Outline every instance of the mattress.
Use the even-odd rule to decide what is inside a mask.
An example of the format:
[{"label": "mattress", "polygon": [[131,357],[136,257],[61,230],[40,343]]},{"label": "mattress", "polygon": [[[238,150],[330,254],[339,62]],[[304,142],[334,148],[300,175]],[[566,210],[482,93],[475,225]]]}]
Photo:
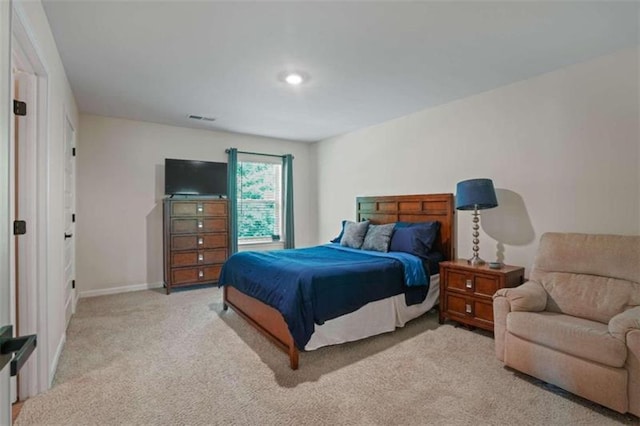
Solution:
[{"label": "mattress", "polygon": [[403,327],[407,322],[424,314],[434,307],[438,303],[440,285],[439,274],[431,275],[431,280],[428,293],[424,301],[418,304],[407,306],[404,294],[400,294],[384,299],[368,303],[356,311],[327,321],[322,325],[316,325],[314,332],[304,349],[308,351],[323,347],[362,339],[376,335],[393,331],[398,327]]}]

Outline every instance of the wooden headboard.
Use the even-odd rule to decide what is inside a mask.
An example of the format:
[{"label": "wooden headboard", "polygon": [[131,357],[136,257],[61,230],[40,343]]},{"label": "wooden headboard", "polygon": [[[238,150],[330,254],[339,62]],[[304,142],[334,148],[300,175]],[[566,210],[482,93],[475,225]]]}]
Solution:
[{"label": "wooden headboard", "polygon": [[423,195],[377,196],[357,197],[356,201],[357,221],[369,220],[373,224],[381,224],[401,221],[410,222],[437,221],[441,223],[439,234],[434,247],[444,255],[446,260],[455,260],[454,217],[455,210],[453,200],[453,194],[425,194]]}]

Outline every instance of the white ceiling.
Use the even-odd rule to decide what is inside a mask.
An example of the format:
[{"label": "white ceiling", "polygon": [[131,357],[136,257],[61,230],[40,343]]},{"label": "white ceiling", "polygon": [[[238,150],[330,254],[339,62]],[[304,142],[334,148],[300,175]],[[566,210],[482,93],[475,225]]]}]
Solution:
[{"label": "white ceiling", "polygon": [[[279,3],[155,1],[43,1],[72,88],[81,112],[199,128],[209,128],[304,141],[315,141],[428,108],[627,47],[638,45],[638,3],[596,2],[432,2],[428,3],[296,2]],[[283,70],[302,70],[312,76],[308,84],[292,88],[277,79]],[[210,115],[218,119],[212,124],[189,121],[187,114]]]}]

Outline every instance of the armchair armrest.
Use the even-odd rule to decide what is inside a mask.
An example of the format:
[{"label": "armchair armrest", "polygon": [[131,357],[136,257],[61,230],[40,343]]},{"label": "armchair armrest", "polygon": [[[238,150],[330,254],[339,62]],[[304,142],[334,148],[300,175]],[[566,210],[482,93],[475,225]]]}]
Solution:
[{"label": "armchair armrest", "polygon": [[510,311],[524,311],[537,312],[542,311],[545,309],[547,301],[547,294],[544,288],[537,281],[528,281],[518,287],[510,288],[503,288],[498,290],[493,297],[494,301],[499,298],[506,298],[510,306]]},{"label": "armchair armrest", "polygon": [[499,360],[504,361],[504,347],[507,318],[508,312],[517,311],[541,311],[545,309],[547,300],[547,294],[543,287],[538,283],[534,281],[529,281],[519,286],[512,288],[503,288],[498,290],[493,297],[494,328],[495,346],[496,355]]},{"label": "armchair armrest", "polygon": [[634,330],[640,330],[640,306],[636,306],[615,316],[609,321],[608,328],[610,334],[623,341],[626,341],[626,336],[629,331]]}]

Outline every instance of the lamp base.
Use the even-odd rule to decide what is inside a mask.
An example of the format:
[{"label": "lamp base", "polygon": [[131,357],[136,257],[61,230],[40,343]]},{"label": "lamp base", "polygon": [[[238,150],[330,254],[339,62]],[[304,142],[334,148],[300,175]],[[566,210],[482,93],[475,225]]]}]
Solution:
[{"label": "lamp base", "polygon": [[486,262],[482,259],[479,257],[477,253],[474,253],[473,257],[467,260],[468,264],[469,264],[472,266],[480,266],[485,264]]}]

